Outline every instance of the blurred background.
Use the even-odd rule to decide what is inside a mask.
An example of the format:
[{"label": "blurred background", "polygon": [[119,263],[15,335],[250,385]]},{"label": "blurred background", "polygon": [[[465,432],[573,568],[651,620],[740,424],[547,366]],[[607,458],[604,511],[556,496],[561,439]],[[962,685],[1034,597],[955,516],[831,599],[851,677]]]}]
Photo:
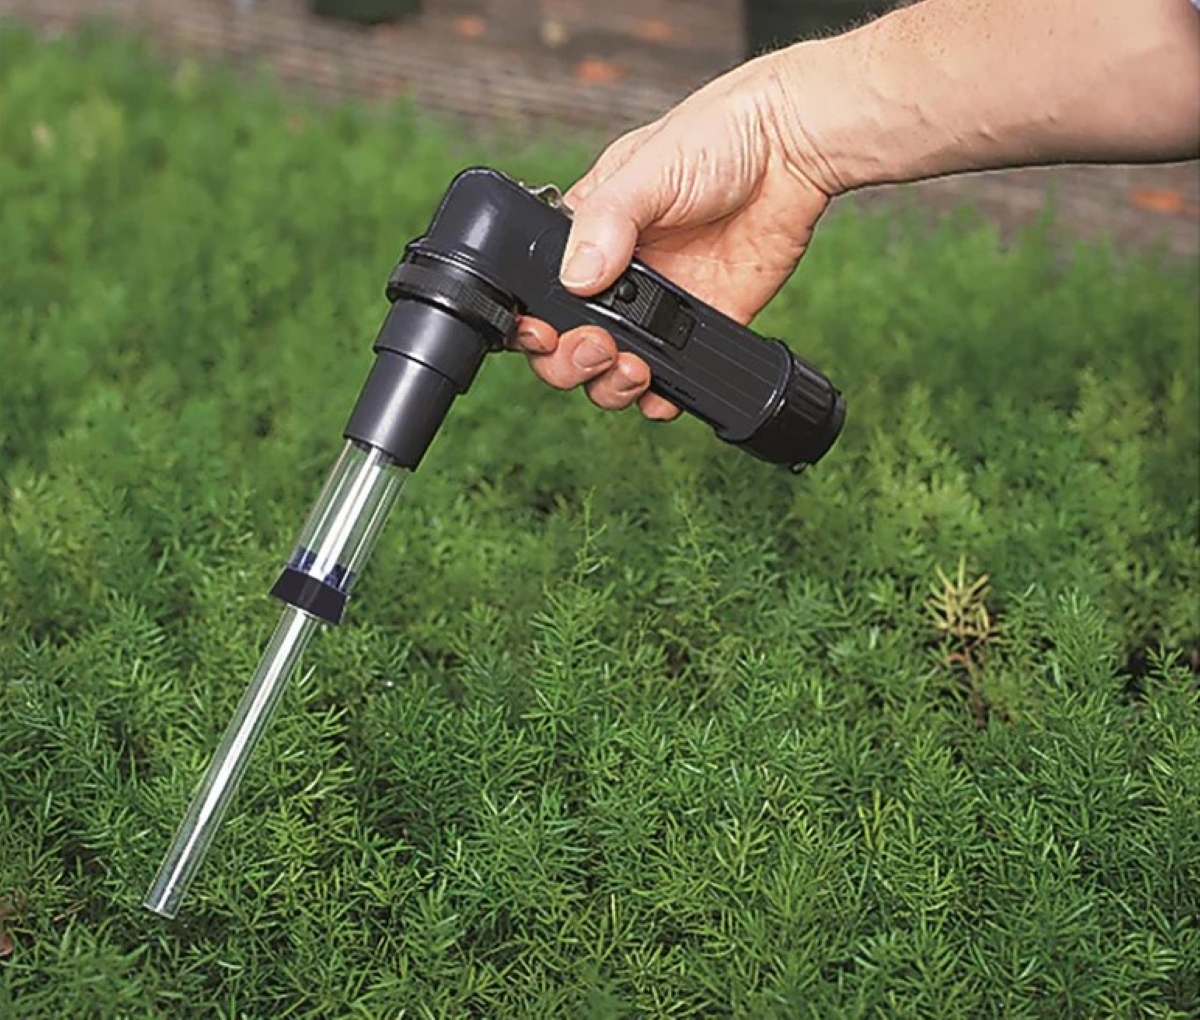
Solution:
[{"label": "blurred background", "polygon": [[[489,128],[552,131],[557,127],[595,135],[597,146],[622,131],[655,118],[696,87],[753,54],[791,40],[835,32],[899,5],[893,0],[608,0],[603,4],[582,0],[0,0],[0,13],[30,22],[49,35],[73,29],[88,21],[109,21],[146,34],[165,55],[202,57],[255,70],[264,68],[293,88],[323,95],[388,101],[404,97],[421,107]],[[1032,222],[1052,203],[1058,227],[1083,238],[1110,236],[1121,245],[1160,246],[1181,256],[1200,253],[1200,168],[1189,163],[1165,167],[1054,168],[977,175],[857,196],[857,202],[904,201],[938,212],[967,202],[1009,231]]]}]

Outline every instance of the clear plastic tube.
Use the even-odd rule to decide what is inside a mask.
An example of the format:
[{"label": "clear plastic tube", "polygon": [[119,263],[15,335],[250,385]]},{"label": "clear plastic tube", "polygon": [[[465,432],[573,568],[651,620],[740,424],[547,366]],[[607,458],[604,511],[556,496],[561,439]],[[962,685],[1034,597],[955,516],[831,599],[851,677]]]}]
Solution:
[{"label": "clear plastic tube", "polygon": [[329,476],[300,533],[289,566],[348,595],[374,545],[409,472],[380,450],[348,441]]},{"label": "clear plastic tube", "polygon": [[[320,620],[289,604],[280,621],[204,775],[143,903],[150,911],[173,919],[221,824],[254,749],[267,726],[299,658]],[[336,589],[346,597],[373,546],[408,474],[384,453],[368,446],[347,442],[299,536],[288,566]]]},{"label": "clear plastic tube", "polygon": [[288,679],[319,621],[290,605],[284,611],[277,627],[195,794],[184,818],[144,900],[146,908],[167,918],[173,918],[219,828],[256,745],[260,739],[287,684]]}]

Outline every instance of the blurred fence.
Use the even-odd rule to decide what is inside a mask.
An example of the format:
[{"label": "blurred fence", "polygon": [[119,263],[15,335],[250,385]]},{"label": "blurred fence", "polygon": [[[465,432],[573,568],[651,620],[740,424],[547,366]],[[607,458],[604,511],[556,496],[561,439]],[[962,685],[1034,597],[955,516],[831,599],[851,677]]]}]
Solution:
[{"label": "blurred fence", "polygon": [[[762,0],[754,12],[741,0],[425,0],[418,15],[392,24],[366,27],[313,16],[309,0],[0,0],[0,16],[19,16],[50,33],[71,30],[90,18],[108,20],[144,33],[165,53],[208,57],[253,67],[268,66],[282,82],[324,95],[387,100],[406,96],[418,106],[491,126],[592,131],[601,139],[658,116],[696,87],[744,59],[773,32],[787,31],[785,8],[822,9],[830,26],[881,3],[877,0],[821,0],[820,4]],[[1200,252],[1200,177],[1196,163],[1166,167],[1060,168],[977,175],[873,193],[860,200],[870,202],[899,194],[936,210],[969,200],[1007,228],[1029,222],[1053,199],[1063,225],[1082,237],[1111,232],[1120,242],[1141,245],[1162,240],[1172,252],[1191,256]]]},{"label": "blurred fence", "polygon": [[602,5],[586,0],[424,0],[420,16],[394,24],[368,28],[312,16],[308,0],[0,0],[0,14],[16,14],[53,31],[71,29],[87,19],[107,19],[142,30],[167,52],[213,56],[242,63],[271,66],[280,80],[325,94],[387,99],[405,96],[424,107],[482,121],[555,124],[610,133],[660,115],[689,90],[740,59],[744,40],[738,3],[731,0],[612,0]]}]

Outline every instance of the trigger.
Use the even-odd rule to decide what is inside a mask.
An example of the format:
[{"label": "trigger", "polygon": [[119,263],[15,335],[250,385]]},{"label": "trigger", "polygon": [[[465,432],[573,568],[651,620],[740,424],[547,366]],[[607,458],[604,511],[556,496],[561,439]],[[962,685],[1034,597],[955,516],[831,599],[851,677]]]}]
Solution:
[{"label": "trigger", "polygon": [[695,317],[684,301],[648,277],[629,269],[615,284],[590,300],[604,307],[623,320],[637,327],[657,340],[679,349],[685,347],[695,326]]}]

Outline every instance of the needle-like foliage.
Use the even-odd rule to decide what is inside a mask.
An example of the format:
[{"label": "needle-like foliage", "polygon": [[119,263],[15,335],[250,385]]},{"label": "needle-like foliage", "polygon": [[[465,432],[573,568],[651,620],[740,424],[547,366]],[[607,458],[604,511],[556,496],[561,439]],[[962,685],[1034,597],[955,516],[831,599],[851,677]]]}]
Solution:
[{"label": "needle-like foliage", "polygon": [[656,427],[540,385],[516,355],[495,355],[457,406],[391,519],[341,628],[317,635],[178,922],[151,917],[138,904],[279,613],[266,594],[335,456],[384,311],[382,282],[459,167],[488,162],[526,180],[568,182],[585,164],[584,147],[464,139],[410,112],[319,108],[179,65],[164,69],[128,43],[91,33],[43,44],[11,27],[0,35],[0,1017],[222,1018],[1185,1018],[1200,1015],[1200,708],[1197,690],[1198,335],[1196,266],[1052,244],[1036,232],[1009,249],[967,215],[932,231],[913,221],[834,212],[801,270],[756,324],[827,369],[849,395],[849,425],[827,460],[798,480],[720,444],[695,420]]}]

